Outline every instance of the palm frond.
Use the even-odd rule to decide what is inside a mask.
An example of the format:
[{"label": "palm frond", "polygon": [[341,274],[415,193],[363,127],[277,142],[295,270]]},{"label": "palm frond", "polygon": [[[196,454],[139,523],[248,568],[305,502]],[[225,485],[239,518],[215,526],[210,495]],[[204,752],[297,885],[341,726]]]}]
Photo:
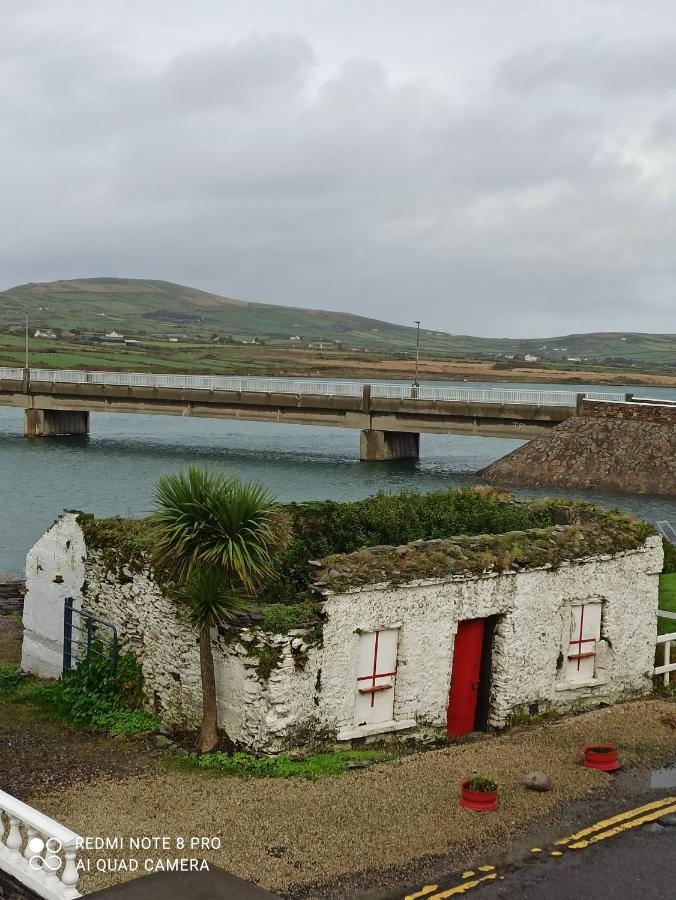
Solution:
[{"label": "palm frond", "polygon": [[152,517],[155,562],[179,583],[187,582],[196,568],[204,565],[221,571],[229,585],[250,592],[271,575],[278,538],[272,515],[277,506],[276,497],[261,484],[244,482],[207,469],[192,466],[187,470],[160,478],[155,489],[155,511]]},{"label": "palm frond", "polygon": [[187,622],[199,632],[204,626],[213,627],[234,620],[234,611],[242,607],[241,594],[229,586],[221,572],[207,566],[194,569],[189,579],[178,586],[172,592],[174,597],[185,609]]}]

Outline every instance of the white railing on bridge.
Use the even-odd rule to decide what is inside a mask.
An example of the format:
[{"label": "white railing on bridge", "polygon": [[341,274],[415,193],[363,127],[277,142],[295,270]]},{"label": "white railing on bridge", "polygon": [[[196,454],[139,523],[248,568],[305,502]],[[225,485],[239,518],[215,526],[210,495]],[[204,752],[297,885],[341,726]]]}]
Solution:
[{"label": "white railing on bridge", "polygon": [[[333,382],[317,380],[294,380],[279,378],[263,378],[196,375],[107,372],[31,368],[29,380],[33,383],[56,383],[87,384],[215,391],[281,393],[299,395],[311,395],[361,397],[365,385],[358,382]],[[578,393],[571,391],[551,391],[441,387],[423,385],[380,383],[370,384],[371,396],[375,398],[404,399],[417,399],[429,401],[534,405],[540,406],[576,407]],[[607,401],[624,400],[623,394],[608,392],[583,392],[586,398]],[[0,379],[19,380],[23,379],[23,370],[18,368],[0,368]]]},{"label": "white railing on bridge", "polygon": [[76,888],[79,877],[76,860],[77,848],[82,845],[82,839],[74,832],[5,792],[0,791],[0,868],[46,900],[72,900],[82,896]]},{"label": "white railing on bridge", "polygon": [[0,379],[15,380],[22,380],[24,370],[20,368],[14,368],[0,367]]},{"label": "white railing on bridge", "polygon": [[[672,643],[676,646],[676,632],[672,632],[667,634],[657,636],[657,645],[663,644],[663,664],[654,668],[654,675],[663,675],[663,683],[668,686],[670,682],[670,672],[676,672],[676,662],[671,662],[671,649]],[[676,613],[669,612],[662,610],[658,610],[658,617],[676,621]]]}]

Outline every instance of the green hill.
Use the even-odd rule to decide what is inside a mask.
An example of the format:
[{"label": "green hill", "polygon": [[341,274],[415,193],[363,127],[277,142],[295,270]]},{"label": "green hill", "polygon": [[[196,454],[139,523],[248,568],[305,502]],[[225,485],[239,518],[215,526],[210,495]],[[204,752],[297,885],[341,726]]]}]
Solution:
[{"label": "green hill", "polygon": [[[341,342],[346,350],[364,347],[374,350],[399,352],[411,350],[415,345],[415,328],[346,313],[278,306],[234,299],[163,281],[109,278],[95,278],[20,285],[0,293],[0,329],[19,328],[27,311],[31,327],[99,334],[115,330],[132,339],[180,333],[195,339],[229,335],[236,340],[259,338],[270,344],[288,344],[291,336],[299,336],[302,342]],[[541,359],[562,360],[571,357],[594,361],[621,360],[655,366],[676,366],[676,335],[607,332],[534,339],[481,338],[423,330],[422,340],[426,353],[454,356],[475,356],[479,354],[535,354]]]}]

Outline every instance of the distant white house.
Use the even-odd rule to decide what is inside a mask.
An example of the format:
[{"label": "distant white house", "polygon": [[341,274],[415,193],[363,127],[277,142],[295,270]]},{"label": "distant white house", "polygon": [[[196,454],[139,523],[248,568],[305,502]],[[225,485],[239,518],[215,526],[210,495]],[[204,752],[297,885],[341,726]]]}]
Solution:
[{"label": "distant white house", "polygon": [[47,329],[37,329],[34,334],[34,337],[39,338],[56,339],[57,335],[53,330]]},{"label": "distant white house", "polygon": [[124,342],[124,336],[113,329],[110,333],[106,333],[103,337],[102,340],[110,342]]},{"label": "distant white house", "polygon": [[526,362],[535,362],[539,360],[539,357],[533,354],[527,353],[524,358]]}]

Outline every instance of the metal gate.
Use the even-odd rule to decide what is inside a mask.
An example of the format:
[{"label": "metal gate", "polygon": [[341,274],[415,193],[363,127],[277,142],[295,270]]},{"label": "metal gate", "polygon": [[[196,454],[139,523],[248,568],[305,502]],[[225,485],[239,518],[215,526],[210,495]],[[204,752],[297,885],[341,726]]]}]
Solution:
[{"label": "metal gate", "polygon": [[66,597],[64,603],[64,632],[63,655],[63,674],[67,673],[77,666],[80,661],[90,654],[103,658],[109,659],[115,664],[117,660],[118,648],[117,630],[115,626],[96,617],[74,608],[74,601],[72,597]]}]

